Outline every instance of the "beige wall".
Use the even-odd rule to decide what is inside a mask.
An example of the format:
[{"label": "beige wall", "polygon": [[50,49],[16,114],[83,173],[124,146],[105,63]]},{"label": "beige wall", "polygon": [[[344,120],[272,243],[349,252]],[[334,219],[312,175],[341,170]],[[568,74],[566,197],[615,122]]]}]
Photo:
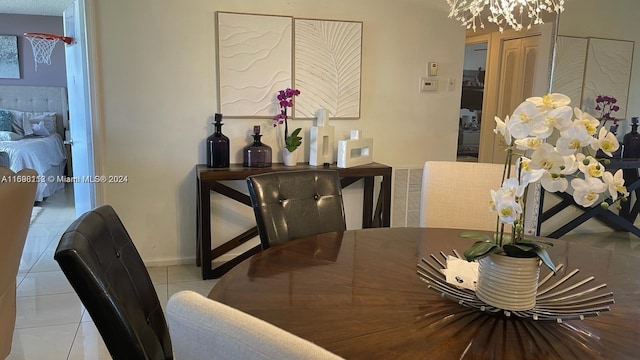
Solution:
[{"label": "beige wall", "polygon": [[[195,224],[196,195],[194,165],[205,161],[204,139],[211,133],[210,119],[216,110],[215,45],[214,13],[218,11],[287,15],[313,18],[363,21],[362,92],[361,119],[335,121],[338,139],[347,138],[350,129],[361,129],[364,136],[374,138],[374,160],[397,167],[420,167],[426,159],[455,159],[460,90],[446,91],[446,78],[452,77],[460,84],[463,63],[464,31],[455,21],[448,19],[444,0],[425,2],[410,0],[221,0],[217,1],[203,0],[174,1],[166,0],[112,0],[96,2],[95,22],[102,107],[100,111],[104,142],[103,175],[128,175],[129,183],[104,186],[104,201],[113,205],[120,214],[144,259],[150,263],[172,262],[193,259],[196,235]],[[263,125],[265,142],[275,147],[275,130],[266,119],[226,119],[223,132],[231,138],[232,162],[241,162],[241,150],[249,141],[247,135],[254,124]],[[217,225],[230,234],[252,221],[246,209],[227,208],[225,217],[218,213]],[[424,75],[427,61],[439,61],[440,90],[433,94],[418,94],[418,78]],[[358,218],[359,207],[355,198],[347,203],[348,218]],[[305,129],[305,143],[312,121],[295,121]],[[220,242],[222,237],[214,234],[214,241]]]}]

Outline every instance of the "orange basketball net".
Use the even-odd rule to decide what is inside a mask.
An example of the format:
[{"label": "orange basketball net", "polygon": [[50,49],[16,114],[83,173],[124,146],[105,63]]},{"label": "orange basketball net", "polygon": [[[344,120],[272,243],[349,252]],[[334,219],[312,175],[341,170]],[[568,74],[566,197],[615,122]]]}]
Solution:
[{"label": "orange basketball net", "polygon": [[38,63],[50,65],[51,63],[51,54],[56,44],[61,40],[65,43],[71,44],[73,40],[72,38],[53,34],[41,33],[24,33],[25,38],[31,43],[35,62],[35,70],[37,70]]}]

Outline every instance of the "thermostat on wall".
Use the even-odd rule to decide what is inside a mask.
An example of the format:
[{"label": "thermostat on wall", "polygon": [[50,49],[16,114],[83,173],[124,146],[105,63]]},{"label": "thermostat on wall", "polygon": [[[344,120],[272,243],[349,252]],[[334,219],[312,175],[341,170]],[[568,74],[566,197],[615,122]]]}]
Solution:
[{"label": "thermostat on wall", "polygon": [[420,85],[419,90],[421,93],[437,91],[438,89],[438,81],[425,77],[421,77],[420,80]]},{"label": "thermostat on wall", "polygon": [[438,68],[438,63],[436,62],[429,62],[428,65],[428,75],[431,76],[437,76]]}]

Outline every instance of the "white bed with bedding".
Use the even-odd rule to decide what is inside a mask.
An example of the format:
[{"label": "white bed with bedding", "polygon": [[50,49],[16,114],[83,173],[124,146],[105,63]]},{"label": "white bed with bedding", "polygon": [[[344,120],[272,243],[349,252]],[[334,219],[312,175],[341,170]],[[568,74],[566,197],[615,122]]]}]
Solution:
[{"label": "white bed with bedding", "polygon": [[0,131],[0,152],[6,152],[9,156],[11,170],[17,172],[24,168],[33,168],[40,176],[38,180],[45,179],[37,184],[36,201],[40,201],[64,187],[64,182],[58,181],[59,177],[63,176],[67,159],[63,143],[64,131],[68,126],[66,88],[56,87],[12,86],[0,86],[0,128],[2,116],[11,113],[7,117],[13,121],[11,131]]}]

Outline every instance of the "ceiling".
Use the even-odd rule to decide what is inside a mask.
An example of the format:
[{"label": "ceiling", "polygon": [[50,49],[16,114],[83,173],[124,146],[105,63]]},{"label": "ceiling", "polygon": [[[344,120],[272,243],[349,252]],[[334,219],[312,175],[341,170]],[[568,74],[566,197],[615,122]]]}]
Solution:
[{"label": "ceiling", "polygon": [[0,13],[22,14],[37,15],[43,15],[62,16],[63,12],[74,0],[0,0]]}]

